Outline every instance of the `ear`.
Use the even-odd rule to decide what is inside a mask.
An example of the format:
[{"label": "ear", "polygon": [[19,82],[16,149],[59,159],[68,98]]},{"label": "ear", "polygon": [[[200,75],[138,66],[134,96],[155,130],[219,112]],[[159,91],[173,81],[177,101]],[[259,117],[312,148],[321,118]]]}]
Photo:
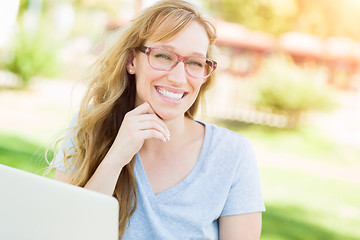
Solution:
[{"label": "ear", "polygon": [[134,50],[131,50],[131,51],[128,56],[127,61],[126,68],[129,74],[135,74],[135,63],[134,65],[135,54]]}]

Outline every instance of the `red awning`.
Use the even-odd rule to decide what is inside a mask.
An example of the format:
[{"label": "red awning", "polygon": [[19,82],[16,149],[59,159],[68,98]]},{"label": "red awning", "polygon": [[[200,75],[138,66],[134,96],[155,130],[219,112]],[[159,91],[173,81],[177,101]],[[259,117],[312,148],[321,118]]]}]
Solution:
[{"label": "red awning", "polygon": [[249,48],[254,50],[258,50],[262,51],[274,49],[276,45],[276,42],[274,37],[268,34],[263,33],[259,32],[251,31],[247,29],[241,25],[233,23],[226,22],[224,21],[218,20],[214,23],[217,30],[217,39],[216,44],[220,46],[226,45],[237,48]]}]

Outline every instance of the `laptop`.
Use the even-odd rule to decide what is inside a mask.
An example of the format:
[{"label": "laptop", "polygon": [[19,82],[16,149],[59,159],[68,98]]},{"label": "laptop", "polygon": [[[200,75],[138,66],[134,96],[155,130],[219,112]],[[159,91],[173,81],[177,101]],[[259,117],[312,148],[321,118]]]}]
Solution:
[{"label": "laptop", "polygon": [[89,240],[118,240],[118,214],[119,208],[117,200],[113,197],[54,180],[0,164],[0,240],[80,240],[84,239]]}]

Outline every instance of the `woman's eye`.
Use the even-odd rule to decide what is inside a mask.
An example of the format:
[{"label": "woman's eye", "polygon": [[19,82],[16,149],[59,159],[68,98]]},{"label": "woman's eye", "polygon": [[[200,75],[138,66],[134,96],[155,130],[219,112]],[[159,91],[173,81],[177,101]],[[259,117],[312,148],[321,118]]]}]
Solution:
[{"label": "woman's eye", "polygon": [[191,60],[192,61],[188,61],[187,64],[198,67],[203,67],[204,64],[199,61]]},{"label": "woman's eye", "polygon": [[155,55],[156,58],[160,58],[168,60],[171,60],[171,56],[170,56],[166,54],[162,54],[160,53]]}]

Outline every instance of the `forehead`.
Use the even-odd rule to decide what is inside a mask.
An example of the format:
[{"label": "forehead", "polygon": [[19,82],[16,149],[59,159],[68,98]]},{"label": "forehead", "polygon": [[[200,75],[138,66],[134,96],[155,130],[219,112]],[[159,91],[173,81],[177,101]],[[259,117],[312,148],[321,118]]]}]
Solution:
[{"label": "forehead", "polygon": [[[160,41],[155,41],[154,39],[150,39],[145,42],[146,46],[151,45],[152,47],[165,45],[171,48],[180,54],[186,55],[190,55],[194,53],[198,55],[206,56],[209,45],[209,39],[205,28],[195,21],[191,22],[182,30],[174,36],[169,39],[164,39]],[[163,30],[160,25],[159,31]],[[157,35],[159,34],[154,34]]]}]

